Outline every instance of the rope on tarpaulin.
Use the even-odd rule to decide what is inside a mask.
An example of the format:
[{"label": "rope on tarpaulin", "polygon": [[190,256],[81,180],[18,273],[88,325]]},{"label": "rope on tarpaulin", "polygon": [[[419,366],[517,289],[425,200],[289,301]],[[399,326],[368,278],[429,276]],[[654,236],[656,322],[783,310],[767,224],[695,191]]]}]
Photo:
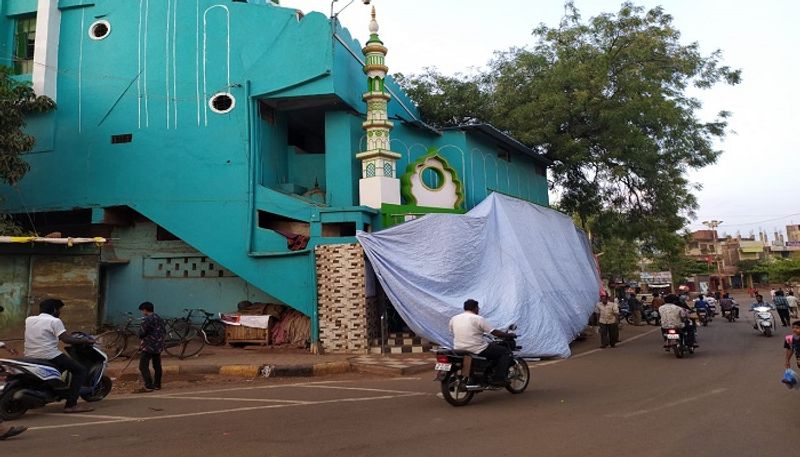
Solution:
[{"label": "rope on tarpaulin", "polygon": [[0,244],[17,243],[23,244],[34,243],[41,243],[63,245],[70,247],[77,244],[92,244],[101,245],[107,243],[108,239],[100,237],[91,237],[83,238],[79,237],[75,238],[71,237],[63,238],[54,238],[30,236],[0,236]]}]

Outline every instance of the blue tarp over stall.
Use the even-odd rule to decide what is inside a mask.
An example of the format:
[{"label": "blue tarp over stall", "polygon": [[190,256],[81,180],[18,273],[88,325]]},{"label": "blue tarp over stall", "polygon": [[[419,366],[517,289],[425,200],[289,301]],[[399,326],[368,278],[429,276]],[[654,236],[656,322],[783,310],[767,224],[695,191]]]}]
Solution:
[{"label": "blue tarp over stall", "polygon": [[600,280],[586,235],[576,228],[570,218],[556,211],[495,193],[465,215],[433,214],[372,234],[359,232],[357,236],[381,284],[398,313],[415,333],[443,346],[453,345],[447,326],[451,317],[463,311],[463,302],[470,297],[481,303],[481,314],[501,330],[516,322],[523,355],[569,357],[569,344],[585,326],[598,298]]}]

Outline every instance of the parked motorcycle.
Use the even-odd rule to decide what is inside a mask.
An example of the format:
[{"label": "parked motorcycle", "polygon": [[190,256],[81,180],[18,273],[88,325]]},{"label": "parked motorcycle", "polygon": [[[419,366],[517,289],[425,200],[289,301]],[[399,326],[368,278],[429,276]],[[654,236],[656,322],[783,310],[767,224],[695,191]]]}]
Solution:
[{"label": "parked motorcycle", "polygon": [[[443,398],[450,404],[454,406],[465,406],[472,400],[475,394],[489,390],[498,390],[504,388],[513,394],[522,394],[526,389],[530,380],[530,370],[525,360],[521,357],[514,355],[514,351],[520,350],[522,346],[517,346],[515,338],[492,340],[506,348],[513,359],[508,371],[507,380],[504,385],[495,385],[490,382],[494,376],[494,366],[488,359],[466,351],[443,348],[437,351],[435,370],[437,374],[435,381],[440,382]],[[513,327],[508,330],[513,332]]]},{"label": "parked motorcycle", "polygon": [[658,326],[660,325],[660,316],[657,310],[655,310],[652,306],[648,304],[643,306],[642,313],[643,318],[649,325]]},{"label": "parked motorcycle", "polygon": [[774,324],[774,319],[771,310],[773,308],[766,306],[761,306],[753,308],[754,318],[754,328],[767,337],[771,337],[775,327]]},{"label": "parked motorcycle", "polygon": [[[6,382],[0,393],[0,417],[4,420],[12,420],[20,418],[29,410],[43,407],[47,404],[65,400],[69,390],[69,374],[60,372],[58,368],[47,361],[36,359],[0,359],[0,372],[6,373]],[[112,380],[105,374],[108,358],[96,345],[70,345],[65,348],[67,355],[87,369],[88,375],[86,381],[80,390],[80,397],[87,402],[100,401],[108,395],[112,388]],[[87,334],[75,333],[72,335],[79,338],[90,338]]]},{"label": "parked motorcycle", "polygon": [[688,344],[688,336],[686,328],[682,329],[668,328],[670,329],[662,329],[662,333],[665,341],[664,348],[666,352],[674,352],[676,358],[682,358],[687,354],[693,354],[695,349],[693,344]]}]

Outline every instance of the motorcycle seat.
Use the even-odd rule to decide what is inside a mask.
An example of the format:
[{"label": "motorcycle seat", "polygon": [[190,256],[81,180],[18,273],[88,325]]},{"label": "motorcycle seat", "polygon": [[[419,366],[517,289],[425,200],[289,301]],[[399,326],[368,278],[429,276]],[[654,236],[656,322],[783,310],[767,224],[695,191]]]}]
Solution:
[{"label": "motorcycle seat", "polygon": [[42,365],[58,369],[58,367],[50,361],[48,360],[32,358],[20,358],[22,359],[18,359],[18,361],[26,363],[33,364]]}]

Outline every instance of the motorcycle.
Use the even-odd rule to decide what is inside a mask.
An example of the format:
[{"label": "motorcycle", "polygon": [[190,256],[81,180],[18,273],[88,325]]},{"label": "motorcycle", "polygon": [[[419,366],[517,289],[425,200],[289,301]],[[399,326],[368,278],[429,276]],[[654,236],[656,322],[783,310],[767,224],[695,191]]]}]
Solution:
[{"label": "motorcycle", "polygon": [[[12,420],[20,418],[29,410],[43,407],[47,404],[65,400],[69,390],[69,373],[62,374],[58,368],[43,359],[0,359],[0,372],[6,373],[6,381],[0,392],[0,417],[4,420]],[[85,383],[80,389],[80,397],[87,402],[94,402],[102,400],[110,393],[113,384],[111,378],[105,375],[108,361],[108,356],[95,345],[70,345],[64,348],[67,355],[87,369],[88,375]],[[73,336],[80,338],[90,338],[86,334],[74,332]]]},{"label": "motorcycle", "polygon": [[695,311],[702,326],[708,326],[708,325],[712,319],[711,314],[709,311],[703,308],[699,308],[701,309],[696,309]]},{"label": "motorcycle", "polygon": [[726,319],[730,322],[734,322],[737,318],[736,304],[733,300],[726,300],[724,299],[721,304],[722,313],[722,317]]},{"label": "motorcycle", "polygon": [[753,308],[755,322],[753,327],[766,336],[771,337],[774,330],[774,319],[771,310],[773,308],[766,306],[761,306]]},{"label": "motorcycle", "polygon": [[643,319],[650,325],[656,326],[660,325],[660,316],[657,310],[655,310],[652,306],[648,304],[643,306],[642,313]]},{"label": "motorcycle", "polygon": [[[525,360],[521,357],[514,355],[514,351],[520,350],[522,346],[517,346],[515,338],[492,340],[506,348],[512,358],[506,381],[503,385],[498,385],[491,382],[494,377],[494,365],[487,359],[467,351],[444,348],[437,351],[435,370],[437,374],[435,381],[441,383],[441,392],[445,400],[453,406],[465,406],[474,398],[475,394],[489,390],[499,390],[504,388],[513,394],[522,394],[526,389],[530,380],[530,370]],[[508,330],[513,331],[513,327]]]},{"label": "motorcycle", "polygon": [[681,329],[670,328],[668,329],[662,329],[662,333],[665,341],[664,348],[666,352],[674,352],[676,358],[683,358],[687,353],[692,354],[694,353],[694,344],[687,344],[687,328]]}]

